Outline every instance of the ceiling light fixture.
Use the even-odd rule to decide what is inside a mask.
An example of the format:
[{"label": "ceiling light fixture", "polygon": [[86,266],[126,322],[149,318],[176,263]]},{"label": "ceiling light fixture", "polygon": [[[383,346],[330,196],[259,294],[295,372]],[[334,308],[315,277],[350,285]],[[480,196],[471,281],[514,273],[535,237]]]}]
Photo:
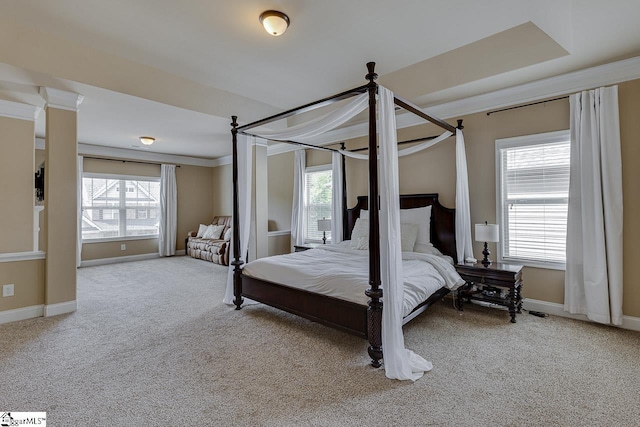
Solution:
[{"label": "ceiling light fixture", "polygon": [[268,33],[274,36],[279,36],[283,34],[287,29],[290,23],[289,17],[285,14],[281,12],[273,10],[267,10],[260,15],[259,19]]},{"label": "ceiling light fixture", "polygon": [[143,136],[139,137],[141,143],[148,146],[153,144],[155,140],[155,138],[146,136]]}]

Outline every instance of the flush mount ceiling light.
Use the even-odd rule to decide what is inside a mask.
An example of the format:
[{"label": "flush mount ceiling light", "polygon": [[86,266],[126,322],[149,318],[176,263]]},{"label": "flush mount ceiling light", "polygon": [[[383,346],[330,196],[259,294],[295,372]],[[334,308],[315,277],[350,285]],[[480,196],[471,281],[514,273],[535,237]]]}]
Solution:
[{"label": "flush mount ceiling light", "polygon": [[155,140],[155,138],[146,136],[143,136],[139,137],[141,143],[148,146],[153,144]]},{"label": "flush mount ceiling light", "polygon": [[260,15],[259,19],[268,33],[274,36],[279,36],[283,34],[287,29],[289,25],[290,21],[288,16],[281,12],[273,10],[267,10]]}]

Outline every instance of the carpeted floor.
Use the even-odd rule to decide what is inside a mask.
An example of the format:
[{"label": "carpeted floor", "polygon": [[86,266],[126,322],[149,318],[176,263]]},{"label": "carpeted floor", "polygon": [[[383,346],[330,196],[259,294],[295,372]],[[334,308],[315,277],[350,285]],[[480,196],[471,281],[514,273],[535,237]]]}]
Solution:
[{"label": "carpeted floor", "polygon": [[237,312],[221,303],[227,268],[184,257],[84,268],[78,271],[78,311],[72,314],[0,325],[0,411],[46,411],[50,426],[262,425],[271,426],[303,425],[324,426],[398,425],[473,426],[640,426],[640,333],[561,318],[520,315],[517,324],[510,324],[505,311],[471,306],[460,316],[446,299],[405,327],[405,345],[433,362],[435,369],[414,383],[387,380],[383,371],[369,368],[365,341],[262,305],[254,305]]}]

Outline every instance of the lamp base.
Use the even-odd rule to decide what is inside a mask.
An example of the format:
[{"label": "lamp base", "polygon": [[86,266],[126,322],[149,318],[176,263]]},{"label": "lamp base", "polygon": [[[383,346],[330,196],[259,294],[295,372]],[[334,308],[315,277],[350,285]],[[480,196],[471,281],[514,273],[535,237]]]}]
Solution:
[{"label": "lamp base", "polygon": [[490,252],[488,248],[488,243],[486,242],[484,242],[484,249],[482,253],[484,256],[483,260],[480,262],[486,267],[487,267],[492,264],[492,260],[490,259],[489,258]]},{"label": "lamp base", "polygon": [[326,244],[326,233],[327,232],[323,231],[323,237],[322,241],[323,239],[323,244]]}]

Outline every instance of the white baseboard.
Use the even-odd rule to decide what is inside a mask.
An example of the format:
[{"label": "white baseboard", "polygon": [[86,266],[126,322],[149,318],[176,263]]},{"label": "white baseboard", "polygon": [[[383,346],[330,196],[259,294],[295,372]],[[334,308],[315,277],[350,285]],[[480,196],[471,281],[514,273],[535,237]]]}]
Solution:
[{"label": "white baseboard", "polygon": [[[584,315],[574,314],[564,311],[564,305],[560,304],[526,298],[523,303],[523,307],[528,310],[540,311],[557,316],[570,318],[579,320],[592,322]],[[640,317],[623,316],[623,324],[620,326],[611,325],[613,326],[636,331],[640,331]]]},{"label": "white baseboard", "polygon": [[[160,257],[158,253],[151,253],[147,254],[133,255],[128,256],[105,258],[89,260],[82,261],[80,267],[88,267],[102,265],[112,264],[135,261],[139,261],[143,260],[159,258]],[[181,256],[186,255],[186,250],[177,250],[175,256]]]},{"label": "white baseboard", "polygon": [[0,324],[23,320],[39,317],[42,317],[44,314],[44,305],[35,305],[31,306],[3,311],[0,312]]},{"label": "white baseboard", "polygon": [[157,258],[159,257],[158,253],[151,253],[147,254],[133,255],[127,256],[106,258],[82,261],[80,267],[86,267],[119,263],[144,260]]},{"label": "white baseboard", "polygon": [[74,301],[69,301],[61,303],[45,305],[44,308],[44,314],[43,312],[44,317],[49,317],[73,312],[77,310],[77,300],[72,300]]}]

